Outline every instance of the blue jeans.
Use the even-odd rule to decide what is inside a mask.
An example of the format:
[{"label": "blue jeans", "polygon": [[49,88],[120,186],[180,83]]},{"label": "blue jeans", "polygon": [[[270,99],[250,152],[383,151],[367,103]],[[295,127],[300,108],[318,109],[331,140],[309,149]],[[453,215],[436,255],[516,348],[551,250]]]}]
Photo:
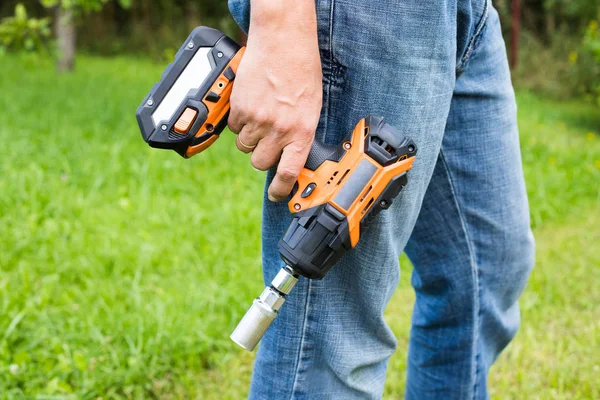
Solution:
[{"label": "blue jeans", "polygon": [[[323,109],[316,137],[330,144],[339,143],[360,118],[373,114],[383,116],[392,125],[415,140],[419,149],[408,183],[390,209],[380,214],[355,247],[321,281],[302,279],[263,340],[257,355],[250,392],[250,399],[381,399],[388,360],[396,347],[396,340],[382,314],[399,281],[399,256],[404,250],[414,266],[411,283],[416,293],[408,353],[406,399],[488,399],[486,380],[490,366],[516,333],[519,323],[518,297],[522,293],[534,261],[534,243],[530,228],[528,206],[520,156],[515,101],[497,12],[487,0],[421,1],[316,0],[318,31],[323,72]],[[265,281],[270,281],[282,264],[276,246],[291,218],[285,202],[276,204],[265,199],[263,218],[263,264]],[[240,25],[247,30],[249,8],[248,0],[230,0],[230,10]]]}]

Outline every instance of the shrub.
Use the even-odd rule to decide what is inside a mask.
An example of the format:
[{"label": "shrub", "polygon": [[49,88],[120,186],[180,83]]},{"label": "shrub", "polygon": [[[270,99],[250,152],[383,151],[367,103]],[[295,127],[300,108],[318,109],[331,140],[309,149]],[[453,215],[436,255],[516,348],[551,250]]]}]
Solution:
[{"label": "shrub", "polygon": [[518,66],[512,73],[515,84],[518,88],[532,90],[545,96],[549,96],[556,99],[565,99],[575,97],[582,97],[600,106],[600,30],[596,21],[591,21],[579,36],[562,31],[555,32],[553,37],[546,43],[527,30],[522,32]]},{"label": "shrub", "polygon": [[566,99],[575,95],[573,79],[571,76],[573,67],[568,63],[568,56],[573,48],[579,47],[579,40],[562,32],[556,32],[548,44],[541,40],[534,34],[524,29],[521,33],[519,50],[518,65],[512,72],[513,79],[516,87],[538,93],[556,99]]},{"label": "shrub", "polygon": [[585,31],[579,50],[571,53],[569,60],[574,67],[578,91],[586,97],[591,97],[596,104],[600,107],[600,30],[596,21],[591,21]]},{"label": "shrub", "polygon": [[14,16],[5,18],[0,21],[0,54],[9,51],[19,51],[38,52],[43,49],[47,49],[47,41],[51,34],[49,18],[35,19],[37,18],[29,18],[24,5],[18,3],[15,7],[15,12]]}]

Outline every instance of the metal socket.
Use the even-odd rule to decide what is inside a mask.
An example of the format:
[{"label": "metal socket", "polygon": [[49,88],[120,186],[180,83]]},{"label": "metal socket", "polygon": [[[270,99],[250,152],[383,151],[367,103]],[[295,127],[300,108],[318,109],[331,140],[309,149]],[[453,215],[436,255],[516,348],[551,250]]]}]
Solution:
[{"label": "metal socket", "polygon": [[285,298],[277,293],[273,288],[267,286],[260,297],[254,300],[252,305],[248,310],[233,332],[230,337],[233,341],[243,348],[249,351],[253,351],[256,346],[272,323],[278,315],[277,311],[285,301]]},{"label": "metal socket", "polygon": [[256,346],[277,316],[279,310],[285,301],[285,296],[290,293],[297,282],[299,278],[287,267],[283,267],[271,282],[271,286],[267,286],[258,298],[254,300],[252,305],[248,310],[233,332],[230,337],[233,341],[248,351],[253,351]]}]

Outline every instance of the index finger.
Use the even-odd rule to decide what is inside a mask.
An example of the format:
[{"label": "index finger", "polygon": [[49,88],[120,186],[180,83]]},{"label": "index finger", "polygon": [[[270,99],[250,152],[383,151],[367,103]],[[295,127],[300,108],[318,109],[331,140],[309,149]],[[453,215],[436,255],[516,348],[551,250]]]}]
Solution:
[{"label": "index finger", "polygon": [[295,142],[284,147],[276,173],[268,189],[268,199],[275,202],[283,200],[290,194],[297,179],[306,162],[310,149],[310,143],[303,143]]}]

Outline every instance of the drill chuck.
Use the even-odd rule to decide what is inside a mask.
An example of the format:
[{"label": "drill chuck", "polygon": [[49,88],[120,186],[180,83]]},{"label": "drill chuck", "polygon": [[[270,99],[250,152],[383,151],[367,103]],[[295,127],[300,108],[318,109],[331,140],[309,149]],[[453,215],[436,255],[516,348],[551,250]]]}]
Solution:
[{"label": "drill chuck", "polygon": [[260,296],[253,301],[253,303],[230,336],[231,339],[240,346],[249,351],[253,350],[277,316],[279,310],[284,303],[286,297],[294,287],[298,280],[298,275],[293,272],[289,267],[283,267],[273,280],[270,285],[265,288]]}]

